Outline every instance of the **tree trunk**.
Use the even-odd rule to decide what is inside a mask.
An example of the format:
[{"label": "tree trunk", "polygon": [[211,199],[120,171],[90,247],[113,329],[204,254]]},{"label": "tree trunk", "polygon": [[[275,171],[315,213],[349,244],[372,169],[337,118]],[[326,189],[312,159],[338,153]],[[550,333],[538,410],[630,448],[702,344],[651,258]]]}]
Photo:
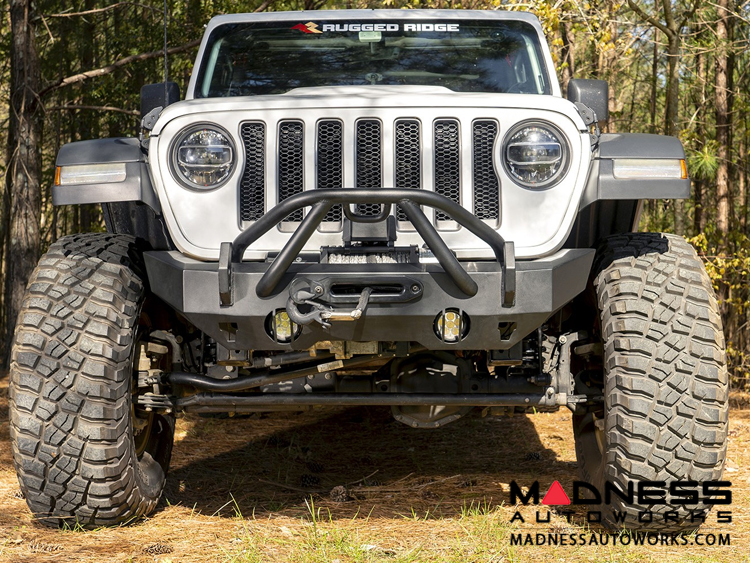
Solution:
[{"label": "tree trunk", "polygon": [[[84,32],[80,44],[80,58],[83,68],[95,68],[99,65],[96,56],[97,51],[95,42],[96,32],[96,26],[93,19],[89,20],[84,19],[82,25]],[[97,139],[98,135],[99,115],[95,111],[84,115],[80,115],[86,112],[78,112],[76,119],[78,130],[82,140]],[[91,211],[92,205],[80,205],[81,232],[90,232],[92,223]],[[93,10],[96,6],[95,0],[85,0],[85,10]],[[87,101],[86,92],[86,86],[82,86],[82,99]]]},{"label": "tree trunk", "polygon": [[741,205],[741,221],[742,233],[748,235],[748,195],[747,191],[748,181],[748,165],[747,151],[750,147],[750,124],[746,113],[744,118],[744,134],[743,143],[741,151],[740,164],[741,164],[740,175],[741,180],[744,187]]},{"label": "tree trunk", "polygon": [[729,228],[734,230],[736,218],[735,203],[735,190],[730,187],[737,178],[737,166],[735,162],[735,156],[732,151],[735,144],[734,129],[736,125],[734,114],[735,88],[735,80],[736,50],[734,45],[735,37],[735,22],[734,11],[736,7],[734,0],[727,0],[728,7],[727,18],[727,134],[726,140],[727,154],[727,163],[728,193],[727,204],[729,211]]},{"label": "tree trunk", "polygon": [[[676,32],[668,35],[668,53],[667,92],[665,114],[666,112],[664,134],[674,136],[678,134],[679,85],[680,85],[678,70],[680,59],[680,48],[681,38]],[[675,233],[685,235],[685,200],[677,199],[673,201],[674,221],[674,229]]]},{"label": "tree trunk", "polygon": [[5,322],[6,359],[15,326],[16,319],[29,277],[37,262],[40,249],[39,223],[41,203],[41,146],[43,126],[43,108],[37,96],[41,85],[40,67],[35,40],[36,5],[32,0],[10,0],[11,40],[11,73],[8,145],[6,185],[9,205],[7,215],[9,222],[5,260],[4,303],[3,317]]},{"label": "tree trunk", "polygon": [[657,133],[656,118],[657,93],[658,71],[658,66],[659,48],[658,44],[659,36],[659,32],[658,28],[654,28],[653,35],[653,49],[652,62],[651,85],[650,108],[649,107],[650,117],[650,133],[654,134]]},{"label": "tree trunk", "polygon": [[677,126],[679,102],[679,85],[678,64],[680,60],[680,37],[675,33],[668,36],[668,49],[667,90],[665,114],[666,114],[664,132],[665,135],[676,135],[678,130]]},{"label": "tree trunk", "polygon": [[[705,130],[706,116],[706,97],[705,86],[709,81],[708,72],[707,58],[704,54],[698,53],[695,56],[696,75],[701,85],[697,92],[694,93],[693,103],[694,103],[696,119],[696,130],[697,138],[705,145],[706,134]],[[706,199],[705,178],[693,178],[693,197],[694,205],[693,228],[693,235],[697,235],[703,232],[705,224],[705,218],[704,207]]]},{"label": "tree trunk", "polygon": [[730,226],[729,161],[730,156],[729,137],[729,96],[728,69],[729,65],[727,40],[728,36],[729,0],[717,0],[718,18],[716,29],[716,35],[717,47],[715,57],[715,108],[717,152],[718,164],[716,185],[717,189],[717,229],[725,240],[729,232]]},{"label": "tree trunk", "polygon": [[693,227],[693,235],[701,234],[703,226],[703,181],[699,179],[693,179],[693,200],[694,204]]},{"label": "tree trunk", "polygon": [[618,5],[617,7],[614,2],[609,1],[607,7],[609,39],[612,48],[608,48],[605,55],[603,75],[609,84],[609,96],[608,100],[609,120],[606,127],[607,133],[617,133],[617,120],[621,110],[621,106],[618,102],[616,95],[616,91],[618,84],[617,76],[618,66],[618,54],[616,46],[619,34],[617,18]]},{"label": "tree trunk", "polygon": [[574,45],[571,41],[571,37],[570,24],[562,22],[559,29],[562,41],[561,56],[563,65],[562,72],[562,83],[563,93],[567,92],[567,87],[570,80],[575,77],[575,60]]},{"label": "tree trunk", "polygon": [[[739,209],[738,230],[743,233],[745,232],[745,211],[747,207],[747,190],[745,170],[745,163],[744,156],[742,156],[737,163],[737,174],[736,174],[738,185],[738,203]],[[744,138],[740,143],[738,147],[741,155],[745,155],[746,147]]]}]

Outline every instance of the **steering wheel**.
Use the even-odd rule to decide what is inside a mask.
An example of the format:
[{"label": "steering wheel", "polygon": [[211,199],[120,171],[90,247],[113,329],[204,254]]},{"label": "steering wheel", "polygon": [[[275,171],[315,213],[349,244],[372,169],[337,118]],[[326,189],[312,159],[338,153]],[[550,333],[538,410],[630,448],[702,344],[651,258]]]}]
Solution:
[{"label": "steering wheel", "polygon": [[517,93],[521,94],[525,92],[522,91],[523,86],[525,86],[525,83],[517,81],[516,81],[508,87],[505,91],[505,93]]}]

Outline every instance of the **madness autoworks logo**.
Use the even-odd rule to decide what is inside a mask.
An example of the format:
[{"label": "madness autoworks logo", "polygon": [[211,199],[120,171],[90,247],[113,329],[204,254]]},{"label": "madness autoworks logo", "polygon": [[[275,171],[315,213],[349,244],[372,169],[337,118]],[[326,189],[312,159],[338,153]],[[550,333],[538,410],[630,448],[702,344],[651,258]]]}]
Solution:
[{"label": "madness autoworks logo", "polygon": [[[573,481],[570,496],[558,481],[553,482],[543,497],[540,493],[540,485],[537,480],[525,491],[514,480],[510,484],[510,504],[559,506],[578,505],[597,507],[586,512],[587,523],[602,523],[603,510],[608,510],[607,519],[628,527],[658,521],[666,523],[684,521],[686,516],[674,510],[658,511],[660,505],[680,506],[688,510],[687,517],[692,523],[701,524],[706,521],[708,511],[704,507],[716,505],[731,505],[732,496],[730,481],[707,481],[700,483],[696,481],[649,481],[629,482],[623,486],[607,480],[602,491],[586,481]],[[727,524],[732,522],[732,513],[728,510],[718,510],[715,514],[717,523]],[[536,523],[551,523],[551,514],[549,510],[536,510]],[[556,513],[564,515],[569,523],[573,515],[581,512],[556,508]],[[652,509],[626,512],[618,508],[629,505],[647,507]],[[526,519],[518,509],[509,522],[525,523]]]}]

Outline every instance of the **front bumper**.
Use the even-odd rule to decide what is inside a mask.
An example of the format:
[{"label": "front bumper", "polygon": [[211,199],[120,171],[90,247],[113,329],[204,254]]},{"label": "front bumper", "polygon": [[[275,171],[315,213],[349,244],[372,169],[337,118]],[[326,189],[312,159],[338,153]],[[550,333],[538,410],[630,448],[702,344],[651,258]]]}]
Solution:
[{"label": "front bumper", "polygon": [[[286,269],[269,296],[259,297],[257,287],[270,268],[269,263],[232,263],[232,303],[223,305],[220,298],[221,264],[196,261],[177,252],[153,251],[144,254],[151,291],[229,350],[275,350],[308,349],[322,340],[416,342],[431,350],[504,350],[512,347],[585,289],[595,252],[591,249],[567,249],[545,258],[516,262],[515,302],[510,306],[502,303],[503,265],[497,262],[461,262],[461,266],[477,286],[476,294],[469,295],[459,289],[450,275],[438,264],[329,264],[294,262]],[[423,287],[418,298],[402,303],[371,303],[357,321],[335,322],[328,330],[316,323],[304,326],[300,335],[290,344],[277,343],[266,332],[267,319],[272,312],[286,308],[290,287],[295,280],[334,280],[344,284],[349,279],[359,284],[364,277],[377,284],[379,279],[391,281],[402,277],[415,281]],[[434,322],[439,312],[451,308],[459,309],[468,315],[470,321],[469,332],[462,341],[452,344],[444,342],[435,334]]]},{"label": "front bumper", "polygon": [[[446,197],[426,190],[361,188],[305,191],[287,198],[242,232],[234,241],[222,243],[219,263],[200,263],[173,252],[146,252],[146,267],[152,291],[228,350],[274,350],[307,349],[322,341],[373,342],[417,342],[428,349],[501,350],[510,349],[585,288],[595,251],[587,249],[565,250],[546,258],[516,263],[512,244],[467,210]],[[390,247],[396,243],[395,229],[388,230],[391,206],[398,205],[439,263],[425,265],[413,259],[405,263],[334,264],[322,259],[304,263],[300,254],[332,206],[340,204],[352,231],[348,249],[360,253],[370,241],[382,239]],[[497,261],[460,262],[422,211],[425,205],[439,210],[491,247]],[[271,263],[242,262],[246,249],[291,213],[310,207],[303,220]],[[281,343],[271,336],[274,314],[285,309],[293,319],[306,324],[290,343]],[[446,342],[436,329],[436,318],[448,309],[460,311],[459,331],[465,334],[460,341]],[[323,318],[302,317],[296,305],[322,309],[338,318],[327,327]],[[381,204],[381,214],[363,217],[351,209],[350,204]],[[349,314],[338,305],[348,304],[352,294],[362,299],[356,310]],[[366,226],[377,224],[386,228],[377,235]],[[337,298],[332,288],[349,288]],[[376,288],[390,288],[376,296]],[[359,226],[355,240],[353,226]]]}]

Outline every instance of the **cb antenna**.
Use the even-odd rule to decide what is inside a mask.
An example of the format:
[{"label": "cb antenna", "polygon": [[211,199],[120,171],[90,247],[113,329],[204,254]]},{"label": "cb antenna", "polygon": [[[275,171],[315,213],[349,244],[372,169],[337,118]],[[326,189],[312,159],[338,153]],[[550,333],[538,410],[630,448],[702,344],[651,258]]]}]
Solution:
[{"label": "cb antenna", "polygon": [[163,30],[164,32],[164,107],[168,102],[168,30],[167,32],[168,15],[167,0],[164,0]]}]

